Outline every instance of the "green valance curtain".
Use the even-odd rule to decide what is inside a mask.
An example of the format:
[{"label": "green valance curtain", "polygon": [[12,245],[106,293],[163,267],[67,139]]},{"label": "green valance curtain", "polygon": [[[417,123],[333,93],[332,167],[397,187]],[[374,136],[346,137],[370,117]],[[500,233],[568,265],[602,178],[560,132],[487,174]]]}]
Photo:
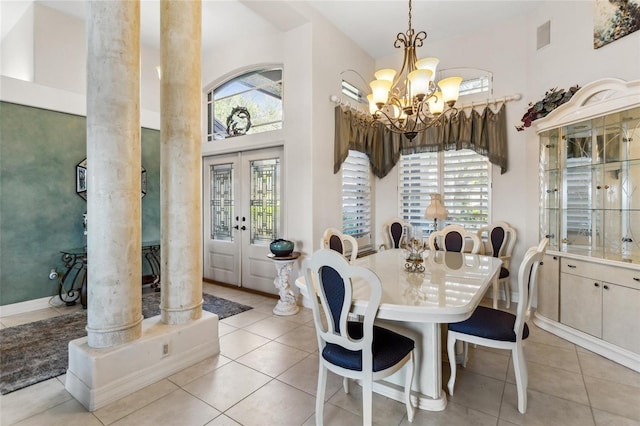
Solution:
[{"label": "green valance curtain", "polygon": [[453,118],[446,117],[441,125],[430,128],[416,136],[412,142],[400,134],[391,132],[379,123],[371,125],[370,118],[350,108],[338,105],[335,110],[334,174],[339,171],[350,150],[360,151],[368,155],[374,175],[380,178],[386,176],[399,160],[401,154],[405,155],[423,152],[434,152],[450,150],[470,149],[481,155],[486,156],[492,164],[499,166],[502,174],[506,172],[508,155],[507,146],[506,109],[503,103],[496,113],[489,106],[480,111],[473,109],[469,112],[461,111]]}]

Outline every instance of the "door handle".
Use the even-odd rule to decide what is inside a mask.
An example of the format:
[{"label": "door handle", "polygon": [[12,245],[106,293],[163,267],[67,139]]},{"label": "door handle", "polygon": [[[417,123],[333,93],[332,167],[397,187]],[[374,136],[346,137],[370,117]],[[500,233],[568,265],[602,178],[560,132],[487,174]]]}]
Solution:
[{"label": "door handle", "polygon": [[243,225],[240,229],[244,231],[245,229],[246,231],[246,226]]},{"label": "door handle", "polygon": [[236,224],[233,228],[237,230],[239,229],[239,226],[237,225]]}]

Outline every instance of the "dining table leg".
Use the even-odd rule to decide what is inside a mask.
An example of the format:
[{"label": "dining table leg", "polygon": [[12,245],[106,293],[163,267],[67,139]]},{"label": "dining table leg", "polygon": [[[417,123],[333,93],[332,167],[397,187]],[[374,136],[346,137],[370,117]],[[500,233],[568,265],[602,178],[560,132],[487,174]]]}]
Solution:
[{"label": "dining table leg", "polygon": [[[412,388],[412,399],[418,409],[432,411],[441,411],[445,409],[447,404],[446,394],[442,388],[442,380],[441,325],[437,323],[413,322],[403,322],[379,320],[375,323],[386,327],[413,339],[416,343],[414,376]],[[402,402],[404,395],[402,387],[404,380],[404,369],[390,377],[374,383],[374,391],[378,393]]]}]

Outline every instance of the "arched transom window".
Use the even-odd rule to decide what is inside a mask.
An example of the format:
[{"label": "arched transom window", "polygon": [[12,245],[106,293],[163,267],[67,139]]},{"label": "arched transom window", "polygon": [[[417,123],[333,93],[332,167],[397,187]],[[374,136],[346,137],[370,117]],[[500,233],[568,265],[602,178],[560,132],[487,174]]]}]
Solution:
[{"label": "arched transom window", "polygon": [[207,141],[218,140],[241,135],[258,133],[282,128],[282,68],[274,68],[257,69],[232,78],[207,93]]}]

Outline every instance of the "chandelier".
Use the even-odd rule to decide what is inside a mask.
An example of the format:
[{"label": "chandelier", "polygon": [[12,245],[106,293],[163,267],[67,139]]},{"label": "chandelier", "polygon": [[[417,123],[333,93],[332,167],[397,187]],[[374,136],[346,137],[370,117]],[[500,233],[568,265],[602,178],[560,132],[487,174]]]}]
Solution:
[{"label": "chandelier", "polygon": [[373,93],[368,95],[370,113],[375,121],[384,124],[391,132],[403,134],[410,142],[419,133],[433,126],[440,125],[446,115],[453,116],[459,111],[453,107],[458,98],[462,77],[447,77],[435,83],[436,68],[439,62],[438,58],[430,57],[417,60],[416,47],[421,47],[427,36],[426,32],[422,31],[416,33],[412,27],[412,2],[409,0],[408,29],[405,33],[398,33],[394,44],[395,48],[405,47],[402,67],[398,73],[393,69],[382,69],[374,73],[376,80],[369,83]]}]

